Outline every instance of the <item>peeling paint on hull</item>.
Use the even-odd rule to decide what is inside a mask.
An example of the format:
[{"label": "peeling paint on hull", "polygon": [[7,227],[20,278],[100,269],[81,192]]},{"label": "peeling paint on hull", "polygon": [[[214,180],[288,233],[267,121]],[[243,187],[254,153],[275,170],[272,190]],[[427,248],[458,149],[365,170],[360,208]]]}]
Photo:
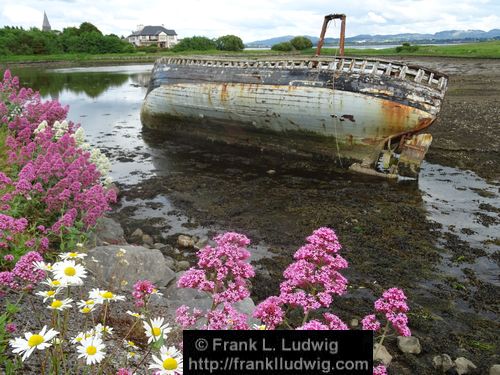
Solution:
[{"label": "peeling paint on hull", "polygon": [[237,67],[208,67],[197,64],[193,66],[156,62],[148,91],[141,110],[141,121],[147,127],[232,143],[242,143],[259,147],[266,146],[285,150],[291,147],[294,151],[315,153],[338,159],[347,159],[373,165],[388,140],[417,132],[427,127],[434,121],[439,110],[444,91],[431,88],[427,85],[417,85],[393,78],[338,72],[304,69],[244,69]]}]

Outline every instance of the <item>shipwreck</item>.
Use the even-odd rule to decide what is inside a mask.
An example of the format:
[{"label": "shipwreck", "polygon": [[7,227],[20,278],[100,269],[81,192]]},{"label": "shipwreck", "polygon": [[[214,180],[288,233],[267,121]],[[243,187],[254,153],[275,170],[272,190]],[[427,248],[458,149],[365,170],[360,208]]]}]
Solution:
[{"label": "shipwreck", "polygon": [[[357,171],[392,177],[402,176],[417,177],[424,157],[432,140],[432,135],[421,132],[435,121],[440,110],[447,87],[448,78],[445,74],[419,66],[387,60],[344,56],[345,15],[333,14],[325,17],[315,57],[294,57],[290,56],[245,58],[194,56],[188,57],[162,57],[155,62],[146,96],[141,109],[141,121],[145,127],[173,133],[183,136],[267,149],[280,152],[290,152],[330,158]],[[320,55],[328,22],[336,18],[341,19],[340,56],[324,57]]]}]

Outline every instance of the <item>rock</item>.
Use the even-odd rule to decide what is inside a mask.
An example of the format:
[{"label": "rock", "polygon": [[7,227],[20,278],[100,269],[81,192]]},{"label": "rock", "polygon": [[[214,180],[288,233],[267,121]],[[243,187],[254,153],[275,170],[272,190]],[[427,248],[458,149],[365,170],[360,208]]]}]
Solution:
[{"label": "rock", "polygon": [[131,234],[131,238],[135,240],[140,240],[144,234],[142,230],[139,228],[138,228]]},{"label": "rock", "polygon": [[209,240],[208,237],[202,237],[195,243],[195,247],[198,249],[200,249],[206,246],[207,245]]},{"label": "rock", "polygon": [[382,362],[386,366],[390,364],[392,360],[392,356],[387,350],[384,346],[377,343],[377,344],[374,345],[373,356],[374,361],[378,361]]},{"label": "rock", "polygon": [[176,263],[176,270],[177,272],[182,271],[184,271],[190,268],[190,263],[187,261],[179,261],[177,262]]},{"label": "rock", "polygon": [[95,231],[90,234],[89,239],[89,244],[92,246],[98,246],[110,244],[125,244],[127,243],[125,239],[123,229],[119,223],[113,219],[106,217],[101,217],[97,222],[95,229]]},{"label": "rock", "polygon": [[191,237],[184,235],[179,235],[177,242],[178,246],[186,248],[194,247],[194,241]]},{"label": "rock", "polygon": [[467,359],[463,357],[460,357],[455,359],[455,364],[457,371],[458,375],[469,374],[471,370],[475,370],[477,367],[474,363]]},{"label": "rock", "polygon": [[492,366],[489,371],[489,375],[500,375],[500,364],[496,364]]},{"label": "rock", "polygon": [[411,336],[407,337],[403,336],[398,336],[397,339],[397,343],[399,348],[403,353],[420,354],[421,352],[421,347],[419,339],[416,337]]},{"label": "rock", "polygon": [[359,326],[359,320],[357,319],[352,319],[350,322],[350,326],[353,328],[355,328]]},{"label": "rock", "polygon": [[175,269],[175,260],[172,258],[168,256],[166,256],[164,257],[166,265],[171,269]]},{"label": "rock", "polygon": [[153,248],[160,250],[164,248],[165,246],[165,244],[159,243],[154,243],[153,246]]},{"label": "rock", "polygon": [[[169,268],[160,251],[156,249],[148,249],[141,246],[125,245],[121,246],[117,245],[110,245],[106,246],[98,246],[88,251],[88,260],[86,263],[87,268],[93,273],[99,283],[105,287],[109,284],[112,288],[122,284],[122,290],[129,290],[136,281],[146,279],[151,281],[158,287],[164,287],[175,278],[175,273]],[[98,260],[96,262],[90,261],[92,259]]]},{"label": "rock", "polygon": [[440,371],[445,372],[447,371],[454,366],[453,360],[451,358],[448,354],[441,354],[443,355],[438,355],[434,356],[432,361],[433,363],[433,367],[438,370],[442,370]]},{"label": "rock", "polygon": [[271,169],[266,172],[268,175],[272,175],[276,173],[276,171],[272,169]]},{"label": "rock", "polygon": [[148,234],[143,234],[142,239],[142,241],[143,243],[152,247],[154,243],[154,241],[152,237]]}]

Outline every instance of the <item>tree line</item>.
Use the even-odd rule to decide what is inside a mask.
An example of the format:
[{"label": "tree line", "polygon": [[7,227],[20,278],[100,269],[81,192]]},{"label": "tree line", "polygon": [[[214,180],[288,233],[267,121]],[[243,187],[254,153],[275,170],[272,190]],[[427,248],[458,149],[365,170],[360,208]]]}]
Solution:
[{"label": "tree line", "polygon": [[114,34],[104,35],[97,27],[90,23],[84,22],[78,27],[71,27],[65,28],[62,32],[54,31],[42,31],[36,28],[32,28],[28,30],[18,27],[11,27],[7,26],[0,29],[0,55],[35,55],[52,54],[75,53],[90,53],[92,54],[134,52],[134,48],[131,44]]}]

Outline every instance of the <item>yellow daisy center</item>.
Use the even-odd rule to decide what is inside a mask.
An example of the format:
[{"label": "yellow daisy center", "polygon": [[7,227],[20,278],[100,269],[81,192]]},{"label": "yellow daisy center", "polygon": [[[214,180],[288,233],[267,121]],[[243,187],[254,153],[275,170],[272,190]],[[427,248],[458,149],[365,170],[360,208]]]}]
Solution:
[{"label": "yellow daisy center", "polygon": [[114,296],[112,292],[108,291],[107,291],[103,293],[102,292],[102,297],[106,299],[110,299],[114,297],[112,296]]},{"label": "yellow daisy center", "polygon": [[47,291],[47,295],[50,296],[51,296],[55,295],[55,291],[49,290],[51,291]]},{"label": "yellow daisy center", "polygon": [[97,351],[97,348],[96,347],[91,345],[86,348],[86,353],[89,355],[95,355]]},{"label": "yellow daisy center", "polygon": [[162,333],[161,332],[160,328],[156,327],[153,327],[152,329],[152,333],[154,336],[158,336]]},{"label": "yellow daisy center", "polygon": [[89,305],[93,305],[95,303],[94,300],[88,300],[84,302],[86,303],[84,304]]},{"label": "yellow daisy center", "polygon": [[82,313],[88,313],[92,310],[88,307],[85,307],[81,309]]},{"label": "yellow daisy center", "polygon": [[172,358],[168,358],[163,361],[163,368],[166,370],[174,370],[177,368],[178,364],[176,359]]},{"label": "yellow daisy center", "polygon": [[59,300],[55,300],[51,303],[51,307],[54,308],[60,308],[63,304],[63,302]]},{"label": "yellow daisy center", "polygon": [[76,269],[73,267],[66,267],[64,271],[64,273],[66,276],[70,276],[70,277],[75,275],[76,273]]},{"label": "yellow daisy center", "polygon": [[28,345],[30,348],[38,345],[44,342],[44,337],[38,334],[35,334],[31,336],[28,341]]},{"label": "yellow daisy center", "polygon": [[60,281],[58,280],[53,280],[52,283],[52,285],[57,286],[59,286],[60,285]]},{"label": "yellow daisy center", "polygon": [[78,255],[79,254],[75,252],[71,252],[70,254],[69,252],[69,257],[74,258],[76,258]]},{"label": "yellow daisy center", "polygon": [[136,344],[132,341],[128,341],[128,345],[132,347],[136,346],[134,345]]}]

